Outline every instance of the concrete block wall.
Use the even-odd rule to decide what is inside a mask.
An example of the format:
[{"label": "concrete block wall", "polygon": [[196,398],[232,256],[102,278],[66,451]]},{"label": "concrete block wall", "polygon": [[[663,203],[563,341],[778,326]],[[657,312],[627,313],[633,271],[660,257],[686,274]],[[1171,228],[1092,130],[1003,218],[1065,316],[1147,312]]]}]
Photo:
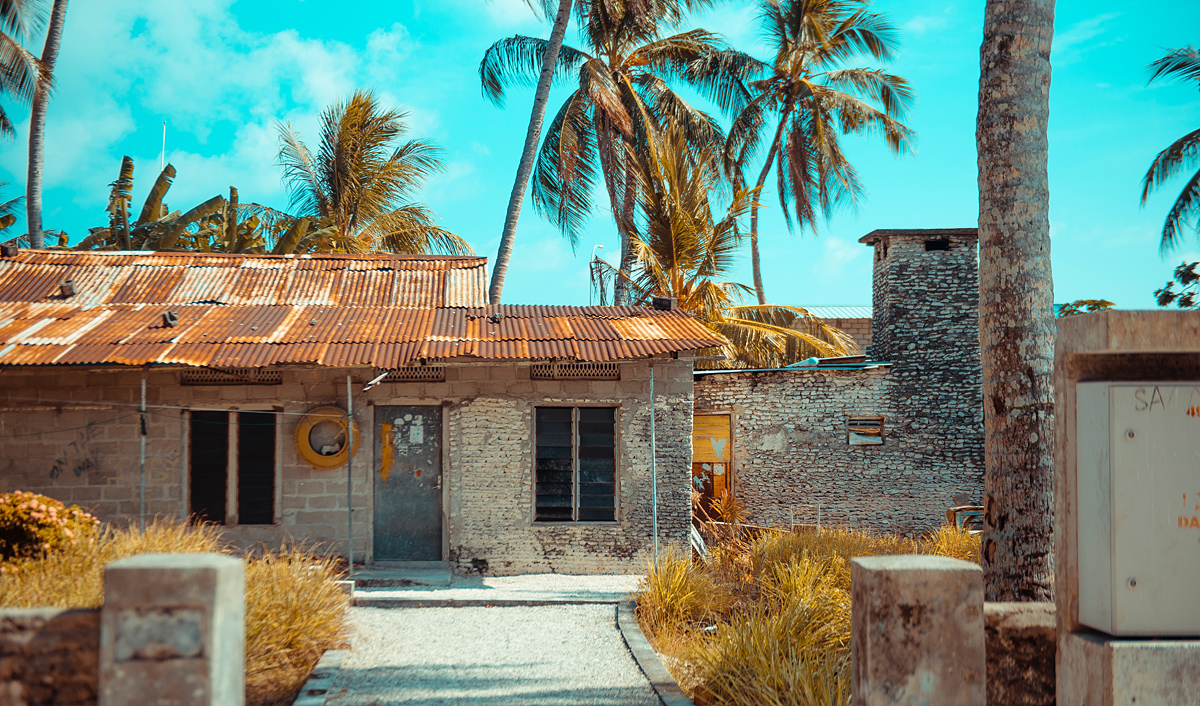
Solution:
[{"label": "concrete block wall", "polygon": [[872,320],[868,318],[825,318],[826,323],[839,329],[852,337],[861,352],[865,353],[872,344]]},{"label": "concrete block wall", "polygon": [[[362,437],[354,458],[355,559],[371,557],[374,405],[444,405],[445,556],[466,569],[502,573],[534,571],[616,572],[640,570],[652,544],[649,497],[648,362],[622,363],[621,381],[533,381],[525,364],[447,366],[445,382],[385,383],[359,394],[360,384],[375,376],[373,369],[355,370],[355,417]],[[0,369],[0,491],[29,490],[89,509],[108,522],[137,522],[140,427],[137,410],[141,372],[116,369],[65,371],[33,368]],[[188,408],[279,412],[277,432],[277,504],[275,525],[231,525],[222,530],[227,539],[242,547],[277,546],[285,540],[319,542],[328,553],[347,553],[346,468],[316,469],[301,458],[294,444],[295,425],[306,412],[324,404],[345,408],[345,370],[296,367],[283,369],[283,384],[268,386],[183,386],[177,370],[148,371],[147,514],[181,518],[187,515]],[[619,523],[546,528],[532,523],[532,410],[537,404],[611,404],[619,407]],[[685,542],[689,518],[692,386],[690,361],[656,360],[660,539],[664,542]]]},{"label": "concrete block wall", "polygon": [[100,611],[96,609],[76,610],[34,608],[0,610],[0,703],[24,706],[94,706],[97,702],[99,669]]}]

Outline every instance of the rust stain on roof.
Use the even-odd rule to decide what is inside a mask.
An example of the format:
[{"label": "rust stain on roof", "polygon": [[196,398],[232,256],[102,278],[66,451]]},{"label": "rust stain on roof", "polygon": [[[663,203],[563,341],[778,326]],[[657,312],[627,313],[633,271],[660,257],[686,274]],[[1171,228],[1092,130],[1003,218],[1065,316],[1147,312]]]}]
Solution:
[{"label": "rust stain on roof", "polygon": [[[721,344],[717,336],[681,311],[660,311],[640,307],[488,306],[486,258],[473,257],[365,255],[317,255],[289,256],[168,253],[21,251],[16,257],[0,259],[0,365],[133,365],[156,364],[225,367],[260,367],[281,363],[394,368],[424,358],[621,360]],[[76,294],[64,296],[59,285],[70,279]]]}]

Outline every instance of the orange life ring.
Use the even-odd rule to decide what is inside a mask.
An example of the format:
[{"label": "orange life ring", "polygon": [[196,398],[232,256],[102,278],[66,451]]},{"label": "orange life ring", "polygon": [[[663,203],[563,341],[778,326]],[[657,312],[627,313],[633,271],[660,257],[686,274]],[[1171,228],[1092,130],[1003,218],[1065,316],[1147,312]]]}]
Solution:
[{"label": "orange life ring", "polygon": [[[337,407],[323,406],[312,410],[304,416],[296,426],[295,439],[296,447],[301,457],[315,467],[323,469],[333,469],[346,464],[350,455],[345,442],[347,431],[347,416],[345,411]],[[335,435],[334,442],[340,441],[340,448],[330,450],[331,443],[316,449],[311,434],[316,426],[330,421],[341,430]],[[353,427],[353,451],[357,452],[361,438],[359,426],[355,421]]]}]

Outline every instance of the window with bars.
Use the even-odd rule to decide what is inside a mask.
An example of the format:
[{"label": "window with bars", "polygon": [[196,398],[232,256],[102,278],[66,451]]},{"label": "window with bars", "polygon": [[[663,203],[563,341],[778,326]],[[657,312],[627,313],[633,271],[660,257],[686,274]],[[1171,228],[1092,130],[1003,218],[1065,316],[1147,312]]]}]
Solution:
[{"label": "window with bars", "polygon": [[535,420],[536,462],[535,521],[542,522],[614,522],[616,518],[616,407],[537,407]]},{"label": "window with bars", "polygon": [[195,522],[208,522],[217,524],[268,525],[275,522],[276,430],[276,414],[269,412],[192,411],[190,420],[189,511]]}]

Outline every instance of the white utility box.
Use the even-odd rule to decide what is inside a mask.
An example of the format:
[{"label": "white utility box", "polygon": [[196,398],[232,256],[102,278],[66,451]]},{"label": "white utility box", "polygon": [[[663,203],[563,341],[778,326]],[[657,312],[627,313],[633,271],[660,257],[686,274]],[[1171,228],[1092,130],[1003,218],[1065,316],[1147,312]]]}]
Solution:
[{"label": "white utility box", "polygon": [[1200,381],[1193,383],[1078,382],[1077,387],[1077,419],[1079,623],[1115,636],[1200,636]]}]

